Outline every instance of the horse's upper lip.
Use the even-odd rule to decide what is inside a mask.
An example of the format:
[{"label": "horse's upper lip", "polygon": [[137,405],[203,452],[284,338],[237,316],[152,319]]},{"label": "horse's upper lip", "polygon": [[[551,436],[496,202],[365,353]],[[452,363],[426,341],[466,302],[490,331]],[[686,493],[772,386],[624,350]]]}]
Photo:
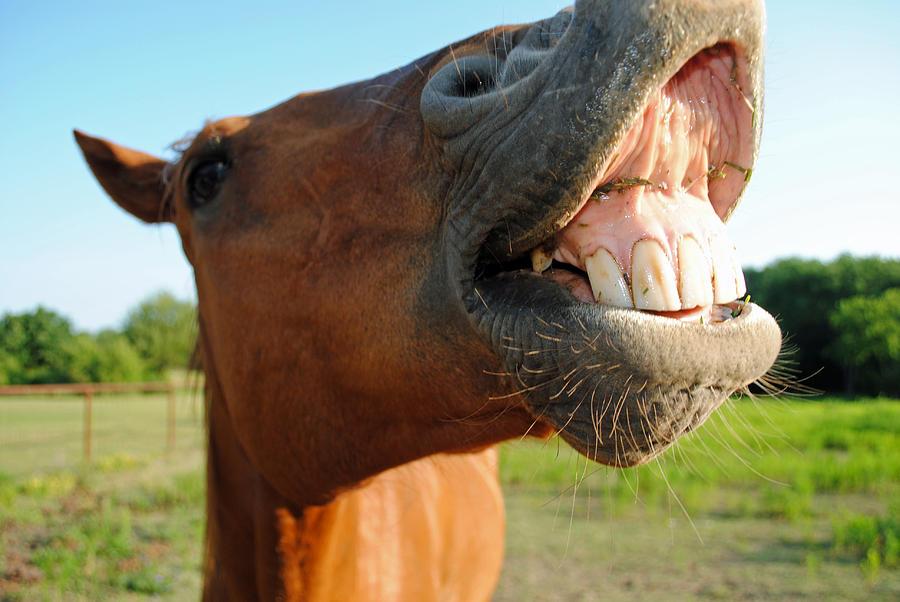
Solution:
[{"label": "horse's upper lip", "polygon": [[731,302],[746,292],[742,271],[733,244],[729,242],[723,222],[736,206],[748,180],[754,155],[753,122],[756,116],[755,101],[748,99],[740,82],[746,81],[746,61],[737,48],[729,44],[720,44],[696,54],[651,97],[602,164],[575,207],[531,253],[533,269],[543,272],[553,260],[572,266],[585,277],[577,279],[568,271],[556,277],[580,300],[604,304],[678,313],[683,317],[687,309],[708,308],[705,312],[690,314],[703,320],[712,305]]}]

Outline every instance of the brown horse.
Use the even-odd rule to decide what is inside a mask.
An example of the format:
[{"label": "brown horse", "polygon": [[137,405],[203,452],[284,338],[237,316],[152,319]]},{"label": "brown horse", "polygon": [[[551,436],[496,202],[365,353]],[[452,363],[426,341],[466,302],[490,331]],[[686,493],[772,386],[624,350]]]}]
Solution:
[{"label": "brown horse", "polygon": [[758,306],[736,302],[744,293],[743,276],[723,227],[751,176],[761,129],[763,14],[760,0],[589,0],[532,25],[494,28],[375,79],[293,99],[261,113],[209,123],[174,164],[76,132],[77,141],[97,179],[116,202],[144,222],[174,222],[196,276],[209,436],[205,599],[488,600],[499,574],[504,526],[492,445],[507,438],[558,434],[583,454],[611,466],[631,466],[651,459],[699,424],[731,393],[764,375],[780,350],[780,333],[773,319]]}]

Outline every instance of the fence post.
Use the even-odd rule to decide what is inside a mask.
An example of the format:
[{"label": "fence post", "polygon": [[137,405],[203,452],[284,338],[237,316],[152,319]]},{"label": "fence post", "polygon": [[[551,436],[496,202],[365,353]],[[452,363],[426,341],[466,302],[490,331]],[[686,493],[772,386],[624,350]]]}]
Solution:
[{"label": "fence post", "polygon": [[92,407],[93,391],[85,387],[84,392],[84,428],[83,451],[83,458],[86,463],[90,463],[92,452],[91,448],[92,432]]},{"label": "fence post", "polygon": [[168,390],[167,413],[167,453],[171,453],[175,451],[176,433],[176,403],[175,388],[174,384],[169,383]]}]

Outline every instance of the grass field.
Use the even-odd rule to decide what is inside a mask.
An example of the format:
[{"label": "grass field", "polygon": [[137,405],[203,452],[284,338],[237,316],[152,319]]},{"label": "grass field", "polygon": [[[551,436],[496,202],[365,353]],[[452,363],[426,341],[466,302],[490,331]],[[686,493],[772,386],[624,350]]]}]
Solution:
[{"label": "grass field", "polygon": [[556,441],[516,446],[501,457],[509,517],[507,561],[496,600],[709,600],[899,600],[900,590],[900,403],[884,400],[845,402],[833,399],[803,402],[732,402],[691,438],[683,441],[660,462],[625,471],[594,467]]},{"label": "grass field", "polygon": [[[696,434],[658,461],[639,469],[616,471],[589,464],[557,440],[513,442],[502,447],[501,468],[508,510],[507,559],[495,600],[748,600],[753,599],[898,600],[900,592],[900,402],[886,400],[824,401],[734,401]],[[201,411],[195,400],[179,400],[176,453],[165,455],[165,396],[99,396],[94,403],[94,460],[90,466],[81,465],[81,404],[75,399],[0,399],[0,600],[196,600],[198,595],[203,517],[203,463]]]}]

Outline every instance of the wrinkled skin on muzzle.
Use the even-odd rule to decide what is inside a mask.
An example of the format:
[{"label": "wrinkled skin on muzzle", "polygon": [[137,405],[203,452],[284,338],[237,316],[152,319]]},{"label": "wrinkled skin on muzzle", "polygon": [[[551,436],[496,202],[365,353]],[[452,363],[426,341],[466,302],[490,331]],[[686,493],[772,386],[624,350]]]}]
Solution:
[{"label": "wrinkled skin on muzzle", "polygon": [[[174,164],[78,133],[78,141],[101,184],[119,204],[145,221],[174,221],[197,279],[203,360],[243,450],[275,489],[298,504],[318,503],[380,471],[433,453],[477,449],[511,437],[557,433],[582,453],[607,464],[625,466],[647,461],[706,418],[729,394],[764,375],[778,355],[781,335],[773,319],[758,305],[735,305],[743,286],[712,242],[741,197],[757,154],[762,110],[763,4],[748,0],[593,0],[535,24],[489,30],[381,77],[328,91],[298,96],[262,113],[208,124]],[[591,266],[599,244],[617,266],[606,283]],[[533,250],[547,247],[558,267],[535,271],[527,260]],[[646,274],[637,242],[659,244]],[[597,293],[610,283],[625,292],[619,302]],[[693,258],[680,250],[688,237]],[[673,274],[670,285],[653,270]]]}]

